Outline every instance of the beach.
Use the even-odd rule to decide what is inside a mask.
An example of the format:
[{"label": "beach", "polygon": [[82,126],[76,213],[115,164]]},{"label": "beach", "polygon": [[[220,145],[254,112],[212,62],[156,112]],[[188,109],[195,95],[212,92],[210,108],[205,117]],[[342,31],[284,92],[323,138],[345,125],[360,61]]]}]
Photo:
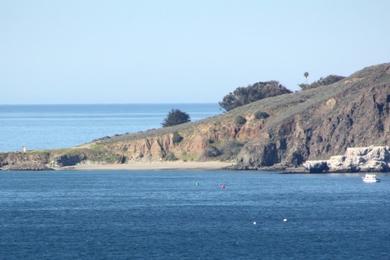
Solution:
[{"label": "beach", "polygon": [[184,169],[214,170],[223,169],[232,166],[234,162],[208,161],[201,162],[197,161],[133,161],[123,164],[105,164],[93,163],[89,162],[80,164],[73,166],[69,166],[65,167],[55,168],[55,170],[150,170],[179,169],[177,170]]}]

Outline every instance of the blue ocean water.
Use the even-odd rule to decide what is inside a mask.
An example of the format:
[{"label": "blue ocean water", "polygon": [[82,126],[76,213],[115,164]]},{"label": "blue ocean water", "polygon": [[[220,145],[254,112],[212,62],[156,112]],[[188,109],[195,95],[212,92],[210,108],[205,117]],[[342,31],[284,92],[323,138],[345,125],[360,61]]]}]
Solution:
[{"label": "blue ocean water", "polygon": [[[0,259],[7,259],[390,259],[390,176],[382,175],[382,183],[364,184],[358,174],[294,175],[254,172],[213,171],[113,171],[64,172],[9,172],[0,174]],[[221,183],[226,185],[224,191],[218,187]]]},{"label": "blue ocean water", "polygon": [[0,105],[0,151],[14,151],[21,150],[21,146],[25,146],[29,149],[50,149],[55,148],[68,147],[88,142],[96,138],[129,132],[133,132],[160,127],[164,117],[173,108],[178,108],[190,114],[192,121],[197,120],[220,113],[219,108],[217,104],[125,104],[123,105]]}]

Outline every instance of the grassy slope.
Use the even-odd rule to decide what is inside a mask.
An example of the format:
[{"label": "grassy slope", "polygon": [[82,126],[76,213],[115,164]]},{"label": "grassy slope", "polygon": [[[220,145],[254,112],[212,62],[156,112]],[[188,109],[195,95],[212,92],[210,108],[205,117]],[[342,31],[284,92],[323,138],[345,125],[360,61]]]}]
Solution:
[{"label": "grassy slope", "polygon": [[288,94],[268,98],[239,107],[223,114],[211,117],[201,120],[176,126],[149,130],[141,132],[126,134],[113,137],[110,139],[99,142],[100,144],[116,142],[137,140],[152,136],[158,136],[177,131],[184,132],[189,132],[196,131],[196,128],[205,124],[223,123],[227,121],[232,121],[237,115],[249,116],[259,111],[267,111],[271,116],[267,122],[267,126],[269,127],[305,110],[318,103],[326,100],[333,96],[334,96],[343,91],[346,86],[344,80],[329,86],[325,86],[314,89]]}]

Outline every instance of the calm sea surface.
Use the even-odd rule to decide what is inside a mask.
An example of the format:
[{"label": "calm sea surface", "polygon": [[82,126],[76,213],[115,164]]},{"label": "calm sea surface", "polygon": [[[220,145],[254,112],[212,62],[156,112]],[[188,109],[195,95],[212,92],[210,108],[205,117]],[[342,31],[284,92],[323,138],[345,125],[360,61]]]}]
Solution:
[{"label": "calm sea surface", "polygon": [[[7,259],[390,259],[390,176],[380,176],[383,182],[375,184],[364,184],[359,175],[288,175],[251,172],[217,171],[93,171],[89,172],[8,172],[0,174],[0,259]],[[218,187],[222,183],[227,187],[223,190]]]},{"label": "calm sea surface", "polygon": [[[10,172],[0,173],[0,259],[390,259],[390,176],[382,175],[382,183],[368,185],[362,182],[359,175],[286,175],[255,172],[215,171],[117,171],[55,172]],[[0,106],[0,151],[19,150],[23,144],[32,149],[64,147],[83,143],[102,136],[148,129],[158,127],[166,114],[172,108],[179,108],[189,113],[196,120],[219,113],[217,104],[200,105],[100,105],[42,106]],[[220,189],[220,184],[225,184],[227,189]]]},{"label": "calm sea surface", "polygon": [[168,112],[173,108],[178,108],[190,114],[192,120],[197,120],[220,113],[220,111],[217,104],[130,104],[128,105],[22,105],[0,106],[0,151],[12,151],[21,150],[21,146],[27,146],[28,149],[41,149],[67,147],[84,143],[105,136],[137,131],[160,127],[161,123]]}]

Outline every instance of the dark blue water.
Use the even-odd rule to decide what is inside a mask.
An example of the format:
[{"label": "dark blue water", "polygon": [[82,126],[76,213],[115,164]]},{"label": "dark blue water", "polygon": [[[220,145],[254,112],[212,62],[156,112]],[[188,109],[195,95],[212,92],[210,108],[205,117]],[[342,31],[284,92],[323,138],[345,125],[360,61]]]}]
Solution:
[{"label": "dark blue water", "polygon": [[87,142],[100,137],[161,127],[161,123],[168,112],[173,108],[180,109],[188,113],[193,121],[221,113],[217,104],[127,104],[125,105],[0,105],[0,151],[14,151],[21,150],[22,146],[27,146],[28,149],[49,149],[73,146]]},{"label": "dark blue water", "polygon": [[[7,259],[390,259],[390,176],[381,176],[383,182],[375,184],[364,184],[358,175],[289,175],[249,172],[217,171],[93,171],[89,172],[56,172],[52,173],[10,172],[0,174],[0,259]],[[222,182],[227,186],[224,191],[218,187]]]}]

